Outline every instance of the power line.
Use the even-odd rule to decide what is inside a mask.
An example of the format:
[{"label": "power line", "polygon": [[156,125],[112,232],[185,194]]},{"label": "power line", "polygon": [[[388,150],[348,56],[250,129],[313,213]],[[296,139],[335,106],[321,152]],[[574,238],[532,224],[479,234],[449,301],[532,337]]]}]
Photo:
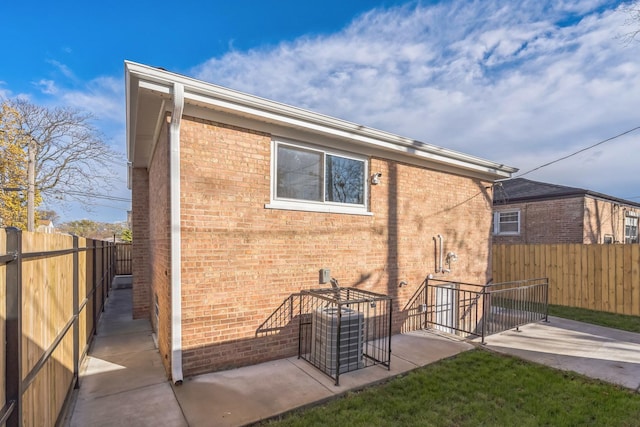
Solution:
[{"label": "power line", "polygon": [[107,200],[114,201],[123,202],[127,202],[127,203],[131,202],[131,198],[125,198],[114,196],[83,192],[70,190],[62,190],[60,191],[56,191],[57,194],[63,194],[80,196],[89,197]]},{"label": "power line", "polygon": [[631,129],[614,136],[601,141],[597,143],[555,160],[544,164],[528,171],[520,174],[515,177],[521,177],[528,174],[553,164],[569,158],[586,151],[613,140],[632,132],[640,129],[640,125]]},{"label": "power line", "polygon": [[122,211],[128,211],[131,209],[119,207],[102,204],[96,203],[92,203],[92,206],[98,206],[115,210]]}]

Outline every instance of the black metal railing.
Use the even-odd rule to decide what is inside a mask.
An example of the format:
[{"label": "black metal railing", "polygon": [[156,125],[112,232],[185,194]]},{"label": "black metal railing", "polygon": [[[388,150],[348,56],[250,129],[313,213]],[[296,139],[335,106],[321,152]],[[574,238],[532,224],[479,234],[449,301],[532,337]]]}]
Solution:
[{"label": "black metal railing", "polygon": [[[86,247],[79,247],[79,238],[73,235],[72,248],[23,253],[22,232],[15,228],[5,228],[6,238],[6,248],[2,248],[4,254],[0,255],[0,266],[4,266],[5,283],[6,287],[5,301],[0,302],[6,304],[5,319],[5,339],[1,350],[5,355],[5,402],[0,411],[0,425],[11,427],[33,424],[33,420],[26,420],[23,413],[23,396],[30,387],[45,386],[56,379],[50,378],[46,381],[35,382],[36,377],[43,369],[69,333],[73,335],[73,371],[65,400],[69,397],[78,380],[79,367],[95,334],[100,312],[104,310],[104,304],[109,292],[109,285],[115,273],[114,260],[114,252],[115,246],[111,243],[86,239]],[[55,257],[71,256],[71,270],[61,275],[69,280],[68,286],[72,287],[72,314],[61,327],[56,337],[49,343],[31,369],[23,377],[22,354],[26,338],[23,329],[24,317],[22,291],[27,286],[45,286],[50,278],[44,276],[46,270],[41,269],[42,277],[31,276],[23,277],[23,261],[55,258]],[[86,337],[80,338],[80,313],[84,311],[86,318]],[[79,276],[81,272],[87,281],[81,288]],[[86,253],[81,263],[79,253]],[[60,420],[46,420],[51,425]],[[47,395],[49,390],[38,394]]]},{"label": "black metal railing", "polygon": [[256,336],[262,336],[271,335],[279,333],[290,325],[293,320],[298,316],[300,304],[300,293],[295,293],[288,296],[281,304],[256,330]]},{"label": "black metal railing", "polygon": [[548,279],[544,278],[494,284],[487,285],[485,289],[486,301],[483,325],[484,329],[484,336],[490,335],[542,320],[548,320]]},{"label": "black metal railing", "polygon": [[426,278],[423,287],[416,293],[424,302],[416,315],[424,315],[424,327],[466,337],[473,336],[481,338],[483,343],[486,336],[494,334],[548,318],[548,279],[544,278],[483,285]]}]

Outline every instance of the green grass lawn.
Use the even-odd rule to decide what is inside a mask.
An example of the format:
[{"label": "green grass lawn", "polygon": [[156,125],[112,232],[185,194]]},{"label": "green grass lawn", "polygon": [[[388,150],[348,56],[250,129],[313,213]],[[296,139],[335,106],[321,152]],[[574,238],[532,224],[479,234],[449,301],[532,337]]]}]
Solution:
[{"label": "green grass lawn", "polygon": [[570,319],[623,330],[640,333],[640,316],[623,315],[619,314],[591,310],[579,308],[567,307],[555,305],[549,305],[549,315]]},{"label": "green grass lawn", "polygon": [[640,426],[640,394],[572,373],[565,372],[477,348],[455,357],[424,367],[384,384],[372,387],[360,392],[352,393],[324,405],[288,415],[284,419],[265,423],[271,426],[519,426]]}]

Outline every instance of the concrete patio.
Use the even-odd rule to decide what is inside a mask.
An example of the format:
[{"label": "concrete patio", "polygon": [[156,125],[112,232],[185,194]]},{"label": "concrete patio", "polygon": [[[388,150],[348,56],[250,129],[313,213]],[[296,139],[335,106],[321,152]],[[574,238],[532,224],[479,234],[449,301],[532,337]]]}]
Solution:
[{"label": "concrete patio", "polygon": [[[125,425],[148,426],[237,426],[249,424],[299,408],[321,403],[352,390],[360,389],[481,345],[478,339],[471,343],[426,331],[417,331],[392,337],[391,370],[379,365],[340,375],[340,386],[335,386],[333,380],[303,360],[294,357],[231,370],[201,375],[185,379],[182,385],[174,386],[168,380],[158,352],[154,345],[148,320],[131,320],[131,288],[114,286],[98,328],[98,332],[80,375],[80,386],[68,415],[66,426],[118,426]],[[486,338],[486,348],[564,370],[569,370],[640,391],[640,334],[626,332],[558,318],[550,317],[550,321],[529,325]]]},{"label": "concrete patio", "polygon": [[485,338],[487,348],[558,369],[572,371],[594,378],[622,386],[640,392],[640,334],[549,316],[549,322],[534,323],[520,327],[519,331],[511,330]]},{"label": "concrete patio", "polygon": [[294,357],[231,370],[212,373],[185,379],[182,385],[173,386],[168,380],[152,338],[152,332],[148,320],[131,320],[131,289],[122,289],[114,287],[99,325],[98,332],[80,375],[80,387],[76,394],[67,425],[74,426],[118,426],[125,425],[148,426],[237,426],[253,423],[298,408],[319,403],[351,390],[359,389],[473,348],[472,344],[433,333],[422,331],[392,336],[391,370],[379,365],[340,375],[340,386],[335,386],[333,380],[303,360]]}]

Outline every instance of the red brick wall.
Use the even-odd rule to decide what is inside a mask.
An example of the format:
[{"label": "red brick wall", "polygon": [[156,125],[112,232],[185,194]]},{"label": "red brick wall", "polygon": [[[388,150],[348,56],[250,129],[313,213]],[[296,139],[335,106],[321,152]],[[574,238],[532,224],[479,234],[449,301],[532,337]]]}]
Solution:
[{"label": "red brick wall", "polygon": [[149,181],[147,170],[144,168],[133,168],[132,173],[132,234],[133,238],[132,247],[132,310],[134,319],[144,318],[150,316],[150,294],[149,290],[150,282],[149,255],[148,189]]},{"label": "red brick wall", "polygon": [[[151,320],[157,333],[158,347],[168,374],[170,372],[171,356],[171,310],[170,297],[171,293],[170,220],[170,182],[168,124],[167,122],[162,129],[149,168],[149,197],[150,205],[148,221],[149,225],[149,259],[151,279]],[[157,325],[156,323],[155,302],[157,295],[159,308]]]},{"label": "red brick wall", "polygon": [[640,209],[605,200],[579,196],[578,197],[523,203],[515,203],[495,206],[495,212],[519,209],[521,213],[521,235],[514,235],[494,236],[493,241],[497,244],[542,244],[565,243],[603,244],[605,235],[612,235],[617,243],[624,243],[624,219],[627,211],[640,213]]},{"label": "red brick wall", "polygon": [[516,203],[496,206],[496,212],[520,209],[521,230],[520,235],[495,235],[493,241],[497,244],[508,244],[583,243],[583,237],[584,197],[579,197],[524,203]]},{"label": "red brick wall", "polygon": [[[455,251],[459,258],[448,278],[484,284],[488,276],[491,214],[490,196],[483,181],[376,158],[370,160],[370,172],[383,172],[382,184],[370,187],[371,216],[288,211],[264,208],[270,201],[270,135],[185,117],[182,122],[181,149],[183,364],[185,375],[245,365],[297,354],[296,324],[279,333],[265,336],[256,333],[259,327],[289,295],[305,289],[318,287],[318,269],[327,267],[342,286],[353,286],[394,296],[394,332],[400,331],[404,307],[428,273],[434,272],[436,261],[434,236],[441,233],[445,239],[445,252]],[[397,288],[401,280],[408,282],[407,286]]]}]

